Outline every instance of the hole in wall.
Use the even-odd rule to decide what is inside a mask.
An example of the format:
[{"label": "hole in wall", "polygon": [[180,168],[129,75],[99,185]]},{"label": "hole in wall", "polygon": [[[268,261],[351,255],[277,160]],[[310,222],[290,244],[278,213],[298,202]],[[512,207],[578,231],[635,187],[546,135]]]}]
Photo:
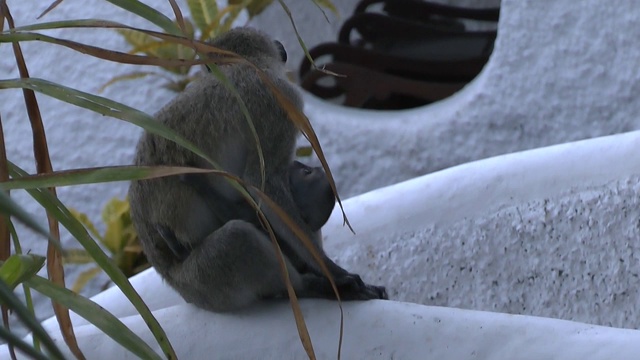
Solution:
[{"label": "hole in wall", "polygon": [[331,102],[354,108],[389,110],[407,109],[425,105],[447,98],[460,90],[478,75],[487,62],[492,52],[497,33],[499,7],[471,8],[417,0],[363,0],[357,5],[353,14],[342,23],[337,41],[319,44],[308,51],[318,67],[314,69],[309,60],[304,57],[299,69],[300,85],[312,94]]}]

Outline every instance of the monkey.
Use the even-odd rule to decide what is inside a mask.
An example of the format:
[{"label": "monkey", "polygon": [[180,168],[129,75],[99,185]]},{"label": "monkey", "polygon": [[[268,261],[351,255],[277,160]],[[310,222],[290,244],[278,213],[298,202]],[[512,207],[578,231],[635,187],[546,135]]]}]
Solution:
[{"label": "monkey", "polygon": [[[306,185],[294,171],[304,174],[309,170],[292,161],[298,130],[256,69],[260,69],[273,85],[301,112],[303,104],[301,94],[287,79],[284,66],[287,57],[283,46],[258,30],[247,28],[235,28],[210,41],[213,46],[236,53],[252,64],[238,62],[218,67],[243,101],[251,117],[264,157],[264,179],[256,140],[239,103],[229,89],[211,73],[206,72],[154,115],[157,120],[194,144],[217,163],[222,169],[234,174],[250,185],[260,187],[264,181],[264,193],[276,203],[311,240],[335,282],[342,300],[387,299],[385,287],[365,284],[357,274],[350,273],[328,258],[322,249],[320,226],[328,219],[327,201],[317,202],[302,200]],[[188,302],[215,313],[238,310],[264,298],[285,297],[287,293],[275,249],[264,229],[255,221],[248,203],[239,201],[239,194],[222,176],[206,174],[198,187],[192,184],[189,177],[179,175],[132,181],[129,190],[132,220],[147,258],[164,280]],[[261,202],[261,208],[272,227],[283,253],[290,280],[298,296],[335,299],[335,295],[328,279],[301,241],[270,206]],[[192,166],[213,169],[210,163],[172,141],[145,131],[136,146],[134,165]],[[252,198],[259,199],[254,191],[250,191]]]},{"label": "monkey", "polygon": [[[295,160],[289,167],[288,172],[289,186],[295,203],[304,222],[315,232],[320,231],[322,226],[328,221],[335,205],[335,197],[325,173],[321,167],[312,167]],[[218,190],[207,186],[205,177],[201,174],[181,174],[181,180],[195,188],[202,197],[208,201],[209,208],[219,221],[226,222],[232,220],[232,216],[252,223],[259,227],[259,220],[254,209],[247,205],[245,200],[237,193],[235,199],[226,198],[231,202],[227,204],[215,200],[225,196],[221,191],[231,191],[227,190]],[[159,228],[160,233],[174,255],[180,259],[184,259],[189,255],[190,251],[176,240],[168,230]]]},{"label": "monkey", "polygon": [[322,227],[328,220],[335,206],[335,198],[333,191],[326,175],[321,167],[310,167],[298,161],[294,161],[289,168],[288,177],[290,190],[296,205],[304,222],[309,225],[311,231],[320,231]]}]

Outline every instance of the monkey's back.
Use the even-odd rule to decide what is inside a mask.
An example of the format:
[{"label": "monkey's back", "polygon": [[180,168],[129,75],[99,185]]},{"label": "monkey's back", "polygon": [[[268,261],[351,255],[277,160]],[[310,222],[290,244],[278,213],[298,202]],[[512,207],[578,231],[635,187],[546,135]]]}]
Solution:
[{"label": "monkey's back", "polygon": [[[256,186],[260,185],[261,175],[257,145],[250,126],[234,93],[212,74],[205,73],[155,115],[158,120],[191,142],[226,169],[233,167],[236,159],[244,159],[245,163],[239,174],[247,182]],[[166,269],[176,264],[175,257],[158,232],[159,226],[171,229],[180,242],[195,247],[208,234],[223,225],[212,220],[213,215],[194,189],[181,182],[178,176],[132,182],[130,189],[131,211],[142,245],[149,260],[165,277]],[[285,188],[283,175],[291,162],[298,131],[276,99],[272,92],[257,75],[256,70],[248,65],[236,64],[224,66],[220,68],[245,104],[258,137],[264,155],[266,182],[265,193],[273,198],[284,199],[281,203],[287,213],[292,213],[290,195],[281,190]],[[138,144],[134,164],[139,165],[161,165],[211,167],[205,160],[171,141],[146,132]],[[303,101],[294,86],[268,69],[265,73],[276,86],[301,110]],[[246,155],[238,154],[246,150]]]}]

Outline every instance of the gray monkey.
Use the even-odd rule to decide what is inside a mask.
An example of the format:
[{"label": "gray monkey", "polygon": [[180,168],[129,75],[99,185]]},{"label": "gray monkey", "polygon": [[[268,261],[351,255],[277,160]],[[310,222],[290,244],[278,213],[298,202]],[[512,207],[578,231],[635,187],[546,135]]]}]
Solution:
[{"label": "gray monkey", "polygon": [[335,196],[326,175],[321,167],[310,167],[298,161],[294,161],[289,168],[289,185],[292,196],[302,218],[312,231],[320,231],[321,227],[327,222],[335,205]]},{"label": "gray monkey", "polygon": [[[222,177],[210,174],[204,176],[197,187],[185,176],[174,176],[132,182],[129,193],[132,218],[147,258],[165,280],[189,302],[211,311],[228,311],[242,308],[261,298],[286,296],[286,287],[280,271],[276,253],[268,236],[255,219],[250,207]],[[243,63],[220,65],[221,71],[236,89],[247,107],[264,153],[265,173],[265,194],[275,201],[311,239],[333,277],[343,300],[361,300],[387,298],[385,288],[366,284],[357,275],[347,272],[327,257],[322,250],[320,230],[314,228],[327,221],[309,216],[306,221],[293,195],[304,190],[303,181],[290,186],[290,168],[296,166],[292,159],[298,131],[254,67]],[[231,92],[214,75],[206,73],[157,113],[155,118],[196,145],[226,170],[242,178],[246,183],[259,187],[262,179],[257,146],[240,106]],[[239,27],[213,40],[211,45],[236,53],[254,64],[298,109],[302,110],[302,98],[286,77],[284,66],[286,55],[282,46],[257,30]],[[336,298],[328,280],[303,244],[269,206],[263,205],[262,209],[273,228],[284,255],[291,282],[299,297]],[[161,165],[211,167],[206,161],[171,141],[146,132],[138,143],[134,164],[139,165]],[[303,209],[310,209],[314,202],[304,203]],[[181,248],[186,249],[182,257],[179,253]]]},{"label": "gray monkey", "polygon": [[[327,177],[321,167],[310,167],[298,161],[294,161],[289,167],[288,171],[289,187],[295,203],[303,220],[309,227],[311,231],[316,232],[319,237],[321,227],[327,222],[335,205],[335,197]],[[207,185],[205,174],[186,174],[181,176],[181,180],[194,187],[206,202],[217,220],[224,223],[234,219],[242,219],[260,227],[260,223],[255,210],[249,206],[239,193],[233,195],[227,194],[236,190],[218,189]],[[160,229],[161,234],[174,255],[180,259],[186,259],[191,251],[183,246],[168,229]],[[219,201],[225,197],[227,201]]]}]

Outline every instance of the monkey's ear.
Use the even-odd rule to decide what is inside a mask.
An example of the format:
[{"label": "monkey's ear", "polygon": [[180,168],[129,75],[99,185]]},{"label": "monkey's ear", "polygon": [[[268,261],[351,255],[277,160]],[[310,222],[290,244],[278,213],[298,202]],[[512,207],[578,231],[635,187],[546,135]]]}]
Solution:
[{"label": "monkey's ear", "polygon": [[276,40],[274,40],[274,44],[275,43],[280,55],[281,61],[284,63],[286,63],[287,59],[287,53],[282,43]]}]

